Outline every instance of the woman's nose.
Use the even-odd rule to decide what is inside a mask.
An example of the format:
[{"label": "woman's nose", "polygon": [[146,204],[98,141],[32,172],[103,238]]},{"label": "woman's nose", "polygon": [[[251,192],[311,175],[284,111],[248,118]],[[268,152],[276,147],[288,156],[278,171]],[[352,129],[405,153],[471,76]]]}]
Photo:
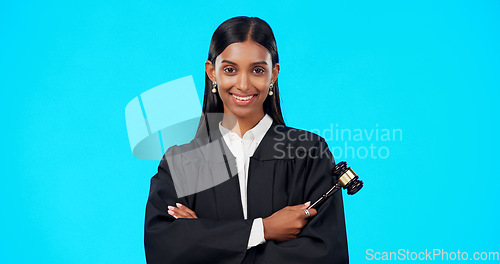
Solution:
[{"label": "woman's nose", "polygon": [[239,75],[237,88],[240,90],[245,91],[249,89],[250,87],[250,82],[248,74],[244,73]]}]

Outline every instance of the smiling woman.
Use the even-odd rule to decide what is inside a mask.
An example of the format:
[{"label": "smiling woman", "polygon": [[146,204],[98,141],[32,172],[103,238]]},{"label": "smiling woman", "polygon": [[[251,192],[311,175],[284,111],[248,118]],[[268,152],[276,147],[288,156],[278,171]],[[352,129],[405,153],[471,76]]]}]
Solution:
[{"label": "smiling woman", "polygon": [[[146,208],[145,231],[145,250],[147,263],[348,263],[347,244],[342,196],[339,191],[317,209],[307,209],[311,201],[319,198],[335,183],[330,173],[336,163],[324,139],[318,135],[310,132],[285,126],[281,111],[278,85],[279,63],[276,43],[272,30],[266,22],[258,17],[233,17],[221,24],[214,33],[211,41],[208,59],[205,63],[206,81],[202,115],[195,138],[188,144],[169,147],[158,167],[158,172],[151,180],[151,187]],[[282,154],[284,148],[304,155]],[[302,133],[307,136],[297,140]]]},{"label": "smiling woman", "polygon": [[[213,84],[218,86],[218,93],[223,103],[225,113],[229,113],[233,117],[246,123],[255,123],[264,117],[264,110],[262,106],[264,102],[272,91],[272,87],[277,78],[279,67],[278,63],[273,64],[271,56],[267,49],[261,45],[251,40],[233,43],[228,46],[216,59],[214,64],[208,59],[206,63],[206,72]],[[227,121],[223,121],[223,126],[228,127]]]}]

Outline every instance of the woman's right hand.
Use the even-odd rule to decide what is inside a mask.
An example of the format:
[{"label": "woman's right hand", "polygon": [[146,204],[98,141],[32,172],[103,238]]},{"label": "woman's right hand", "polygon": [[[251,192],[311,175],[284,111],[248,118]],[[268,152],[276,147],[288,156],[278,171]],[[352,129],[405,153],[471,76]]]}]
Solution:
[{"label": "woman's right hand", "polygon": [[293,206],[287,206],[268,217],[263,219],[264,231],[264,236],[265,240],[272,240],[280,242],[291,240],[296,238],[303,228],[308,221],[311,218],[317,214],[316,209],[308,209],[310,214],[310,218],[307,217],[304,211],[310,205],[310,201],[306,203]]}]

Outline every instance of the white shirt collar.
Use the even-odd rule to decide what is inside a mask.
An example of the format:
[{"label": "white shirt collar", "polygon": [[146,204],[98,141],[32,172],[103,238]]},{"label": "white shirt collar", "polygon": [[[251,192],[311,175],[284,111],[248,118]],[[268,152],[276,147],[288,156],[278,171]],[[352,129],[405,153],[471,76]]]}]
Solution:
[{"label": "white shirt collar", "polygon": [[266,113],[264,117],[251,129],[246,132],[243,136],[243,138],[240,138],[237,134],[222,126],[221,122],[219,122],[219,128],[223,136],[228,136],[231,141],[238,140],[248,140],[250,141],[256,138],[259,143],[261,139],[262,139],[270,127],[271,127],[273,120],[270,116]]}]

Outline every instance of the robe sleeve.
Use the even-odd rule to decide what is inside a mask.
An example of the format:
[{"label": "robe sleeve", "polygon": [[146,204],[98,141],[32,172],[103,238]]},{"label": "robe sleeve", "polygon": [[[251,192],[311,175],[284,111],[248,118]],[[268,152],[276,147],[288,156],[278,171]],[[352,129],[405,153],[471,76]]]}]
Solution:
[{"label": "robe sleeve", "polygon": [[[296,239],[283,242],[278,242],[270,240],[263,244],[249,250],[246,258],[243,263],[282,263],[295,264],[309,263],[320,264],[324,263],[332,264],[349,263],[343,203],[342,192],[338,191],[324,203],[318,210],[318,214],[305,225]],[[311,201],[311,204],[334,185],[335,181],[331,174],[331,170],[335,164],[333,157],[324,139],[320,138],[313,149],[309,154],[310,156],[300,163],[305,167],[305,174],[307,178],[304,191],[304,202]]]},{"label": "robe sleeve", "polygon": [[164,158],[160,163],[157,174],[152,177],[150,191],[146,206],[144,240],[146,260],[149,264],[172,263],[208,263],[207,261],[214,263],[241,263],[245,255],[252,225],[253,219],[220,220],[204,219],[176,219],[167,213],[167,205],[173,205],[177,202],[189,205],[185,196],[180,198],[177,197],[173,181],[168,166],[167,162]]}]

